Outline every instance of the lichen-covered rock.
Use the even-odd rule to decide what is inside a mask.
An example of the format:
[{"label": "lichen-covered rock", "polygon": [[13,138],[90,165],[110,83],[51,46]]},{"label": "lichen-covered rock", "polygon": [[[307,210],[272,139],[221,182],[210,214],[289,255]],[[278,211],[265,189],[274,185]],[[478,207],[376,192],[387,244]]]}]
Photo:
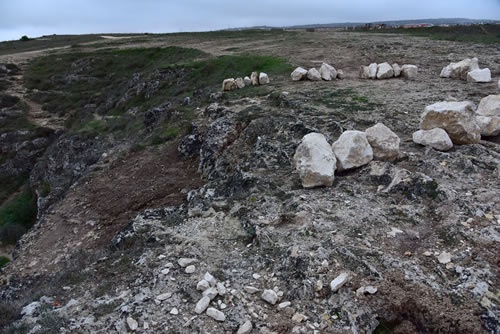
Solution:
[{"label": "lichen-covered rock", "polygon": [[315,68],[311,68],[308,72],[307,74],[307,78],[312,81],[319,81],[321,80],[321,76],[320,72],[316,69]]},{"label": "lichen-covered rock", "polygon": [[446,151],[450,150],[454,146],[446,131],[440,128],[435,128],[430,130],[420,130],[413,133],[412,138],[414,143],[426,146],[429,146],[437,150]]},{"label": "lichen-covered rock", "polygon": [[310,188],[320,186],[332,186],[334,179],[334,174],[336,167],[336,159],[330,146],[323,135],[319,133],[311,133],[305,136],[304,136],[301,143],[297,149],[294,156],[295,165],[298,172],[304,188]]},{"label": "lichen-covered rock", "polygon": [[333,151],[337,160],[337,169],[341,171],[362,166],[369,163],[373,158],[373,151],[368,141],[364,132],[351,130],[343,132],[339,138],[332,146]]},{"label": "lichen-covered rock", "polygon": [[430,130],[436,128],[442,128],[447,132],[453,143],[458,144],[472,144],[477,143],[481,140],[480,129],[475,119],[474,111],[474,103],[467,101],[461,102],[439,102],[426,107],[424,112],[421,117],[421,129],[426,130]]},{"label": "lichen-covered rock", "polygon": [[486,97],[481,100],[477,109],[476,112],[477,115],[486,116],[493,116],[500,117],[500,94],[496,95],[490,95]]},{"label": "lichen-covered rock", "polygon": [[389,161],[393,161],[398,157],[399,153],[400,138],[392,131],[388,127],[381,123],[377,123],[376,125],[365,130],[366,137],[372,148],[373,152],[373,158],[376,160]]},{"label": "lichen-covered rock", "polygon": [[384,63],[378,64],[377,67],[377,79],[386,79],[394,77],[394,72],[393,68],[389,63],[385,62]]},{"label": "lichen-covered rock", "polygon": [[487,68],[483,69],[479,69],[471,71],[467,73],[467,80],[468,82],[479,83],[484,83],[491,82],[491,71]]},{"label": "lichen-covered rock", "polygon": [[301,67],[297,67],[291,74],[291,77],[293,81],[298,81],[306,79],[308,71]]},{"label": "lichen-covered rock", "polygon": [[418,67],[415,65],[403,65],[401,68],[401,76],[406,79],[409,80],[415,80],[418,72]]},{"label": "lichen-covered rock", "polygon": [[322,63],[322,64],[319,71],[322,79],[328,81],[330,81],[337,78],[337,73],[336,69],[332,66],[326,63]]}]

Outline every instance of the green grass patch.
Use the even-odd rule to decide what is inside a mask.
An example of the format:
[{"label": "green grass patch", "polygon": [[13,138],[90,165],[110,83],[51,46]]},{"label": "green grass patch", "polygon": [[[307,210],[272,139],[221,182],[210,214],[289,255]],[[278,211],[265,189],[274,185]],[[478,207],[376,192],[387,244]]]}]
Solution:
[{"label": "green grass patch", "polygon": [[1,268],[6,265],[6,264],[10,262],[9,258],[8,258],[4,256],[0,256],[0,268]]},{"label": "green grass patch", "polygon": [[338,111],[340,114],[345,116],[360,111],[368,111],[373,110],[379,106],[381,106],[377,103],[371,102],[368,97],[359,95],[352,89],[348,88],[344,89],[339,89],[332,91],[322,92],[317,96],[313,100],[316,105],[323,105],[331,109]]},{"label": "green grass patch", "polygon": [[36,220],[37,208],[36,197],[28,186],[24,186],[24,188],[21,192],[5,203],[0,208],[0,240],[7,243],[15,243]]}]

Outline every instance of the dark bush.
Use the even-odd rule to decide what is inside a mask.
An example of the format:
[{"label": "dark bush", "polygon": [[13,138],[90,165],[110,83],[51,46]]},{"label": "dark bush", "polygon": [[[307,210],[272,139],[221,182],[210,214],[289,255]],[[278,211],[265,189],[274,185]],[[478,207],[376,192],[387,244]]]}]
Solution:
[{"label": "dark bush", "polygon": [[24,35],[19,39],[22,41],[29,41],[30,39],[28,36]]}]

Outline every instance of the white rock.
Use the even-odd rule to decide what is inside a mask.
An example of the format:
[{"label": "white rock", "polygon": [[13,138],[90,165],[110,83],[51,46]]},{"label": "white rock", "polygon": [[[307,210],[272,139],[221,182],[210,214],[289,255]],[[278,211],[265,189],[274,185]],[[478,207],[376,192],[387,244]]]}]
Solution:
[{"label": "white rock", "polygon": [[321,80],[321,76],[320,72],[316,69],[315,68],[311,68],[307,73],[307,78],[312,81],[319,81]]},{"label": "white rock", "polygon": [[197,262],[197,259],[191,258],[181,258],[178,260],[178,264],[182,267],[186,267],[192,264]]},{"label": "white rock", "polygon": [[453,143],[458,144],[471,144],[478,143],[481,139],[479,126],[476,122],[473,110],[474,110],[474,103],[467,101],[461,102],[439,102],[426,107],[424,113],[422,114],[420,127],[424,130],[430,130],[434,128],[442,128],[447,132]]},{"label": "white rock", "polygon": [[196,313],[199,314],[203,313],[207,308],[210,302],[210,298],[206,296],[203,296],[198,302],[196,305],[195,310]]},{"label": "white rock", "polygon": [[344,285],[349,281],[349,274],[346,272],[344,272],[339,275],[333,280],[332,280],[330,284],[330,289],[333,291],[331,292],[336,292]]},{"label": "white rock", "polygon": [[440,74],[440,77],[445,78],[452,78],[466,80],[468,72],[473,71],[479,69],[478,60],[476,57],[471,59],[465,59],[459,62],[455,63],[451,63],[443,68]]},{"label": "white rock", "polygon": [[250,294],[254,294],[258,292],[259,290],[259,289],[252,286],[245,286],[244,288],[246,292]]},{"label": "white rock", "polygon": [[359,167],[369,163],[373,158],[373,151],[368,141],[364,132],[356,131],[345,131],[332,146],[333,152],[337,160],[337,169],[340,171]]},{"label": "white rock", "polygon": [[418,67],[414,65],[403,65],[401,68],[401,76],[406,79],[409,80],[415,80],[418,72]]},{"label": "white rock", "polygon": [[306,79],[306,78],[308,71],[301,67],[297,67],[291,74],[291,77],[293,81],[298,81]]},{"label": "white rock", "polygon": [[259,85],[259,81],[258,79],[259,77],[257,72],[252,72],[251,75],[250,80],[251,78],[251,83],[254,87],[255,86]]},{"label": "white rock", "polygon": [[211,300],[212,300],[218,295],[218,291],[217,288],[213,287],[207,289],[204,291],[203,291],[202,295],[207,297]]},{"label": "white rock", "polygon": [[260,85],[264,85],[269,84],[270,81],[268,75],[266,73],[262,72],[259,75],[259,83]]},{"label": "white rock", "polygon": [[207,271],[204,275],[204,281],[205,279],[209,283],[211,287],[215,287],[217,282],[217,281],[213,275],[212,275],[208,272]]},{"label": "white rock", "polygon": [[341,80],[345,79],[345,74],[343,70],[342,69],[338,69],[337,72],[337,79]]},{"label": "white rock", "polygon": [[394,77],[394,72],[393,68],[389,63],[385,62],[384,63],[378,64],[377,67],[377,79],[386,79]]},{"label": "white rock", "polygon": [[164,268],[166,269],[161,270],[161,274],[167,275],[169,273],[170,269],[168,268]]},{"label": "white rock", "polygon": [[412,138],[414,143],[426,146],[429,146],[437,150],[442,151],[446,151],[450,150],[453,146],[453,144],[450,138],[447,133],[443,129],[439,128],[435,128],[430,130],[420,130],[413,133]]},{"label": "white rock", "polygon": [[190,265],[185,268],[185,273],[190,274],[194,273],[196,271],[196,267],[194,265]]},{"label": "white rock", "polygon": [[375,79],[377,74],[377,71],[378,67],[376,63],[373,63],[368,66],[369,74],[369,78],[371,79]]},{"label": "white rock", "polygon": [[227,289],[225,287],[223,283],[219,282],[218,282],[216,286],[217,286],[217,290],[219,295],[223,296],[227,293]]},{"label": "white rock", "polygon": [[236,85],[238,89],[241,89],[245,87],[245,83],[243,79],[244,78],[237,78],[235,81]]},{"label": "white rock", "polygon": [[377,160],[388,161],[392,161],[396,159],[399,155],[399,151],[400,139],[397,135],[382,123],[377,123],[376,125],[365,130],[366,137],[373,150],[373,158]]},{"label": "white rock", "polygon": [[438,257],[438,261],[442,264],[446,264],[450,262],[451,262],[451,254],[447,252],[442,252]]},{"label": "white rock", "polygon": [[240,326],[237,332],[237,334],[248,334],[252,331],[253,327],[252,322],[248,320],[243,324]]},{"label": "white rock", "polygon": [[170,298],[172,295],[172,293],[170,292],[166,292],[168,293],[164,293],[157,296],[156,297],[155,299],[159,301],[163,301]]},{"label": "white rock", "polygon": [[399,77],[401,74],[401,66],[400,68],[399,64],[395,63],[393,65],[392,63],[392,67],[394,72],[394,77]]},{"label": "white rock", "polygon": [[366,294],[366,293],[370,294],[374,294],[379,290],[375,287],[371,286],[367,286],[365,287],[360,287],[360,288],[356,290],[356,295],[359,296]]},{"label": "white rock", "polygon": [[484,69],[478,69],[467,73],[467,81],[469,82],[480,83],[484,83],[491,82],[491,73],[490,69],[486,68]]},{"label": "white rock", "polygon": [[279,309],[283,309],[290,306],[291,304],[291,302],[287,301],[286,302],[280,303],[278,306]]},{"label": "white rock", "polygon": [[500,117],[496,117],[494,116],[490,117],[486,116],[476,116],[476,120],[480,128],[480,132],[482,136],[496,136],[500,134]]},{"label": "white rock", "polygon": [[29,304],[22,308],[21,313],[21,315],[30,316],[41,306],[41,303],[37,301],[36,301]]},{"label": "white rock", "polygon": [[170,314],[174,315],[178,315],[179,313],[178,309],[175,307],[170,311]]},{"label": "white rock", "polygon": [[260,275],[256,273],[255,272],[252,276],[253,278],[257,280],[261,278],[261,275]]},{"label": "white rock", "polygon": [[251,79],[249,78],[251,77],[245,76],[243,80],[244,80],[245,87],[246,86],[250,86],[252,83]]},{"label": "white rock", "polygon": [[278,301],[278,297],[275,291],[273,290],[267,289],[262,293],[261,298],[264,300],[268,303],[274,305]]},{"label": "white rock", "polygon": [[496,95],[490,95],[486,97],[481,100],[477,109],[476,112],[477,115],[486,116],[493,116],[500,117],[500,94]]},{"label": "white rock", "polygon": [[212,307],[210,307],[209,309],[208,307],[206,314],[210,317],[217,321],[222,322],[226,320],[224,313]]},{"label": "white rock", "polygon": [[292,317],[292,321],[296,323],[300,323],[306,319],[306,318],[303,314],[296,312]]},{"label": "white rock", "polygon": [[369,79],[370,77],[370,71],[368,66],[361,66],[360,69],[359,73],[359,77],[362,79]]},{"label": "white rock", "polygon": [[135,331],[138,327],[138,322],[134,319],[131,317],[127,317],[126,320],[128,326],[131,331]]},{"label": "white rock", "polygon": [[298,147],[295,153],[294,158],[295,165],[298,172],[304,188],[310,188],[320,186],[332,186],[334,179],[334,174],[336,167],[336,159],[331,147],[328,143],[323,135],[318,133],[310,133],[303,137],[301,143]]},{"label": "white rock", "polygon": [[222,88],[223,91],[231,91],[237,88],[237,85],[235,79],[231,78],[227,79],[226,79],[223,81]]},{"label": "white rock", "polygon": [[337,77],[337,73],[336,69],[332,66],[326,63],[322,63],[322,64],[319,71],[322,79],[328,81],[330,81],[336,78]]},{"label": "white rock", "polygon": [[197,285],[197,290],[202,291],[204,291],[210,287],[210,286],[209,282],[204,279],[202,280],[200,280]]}]

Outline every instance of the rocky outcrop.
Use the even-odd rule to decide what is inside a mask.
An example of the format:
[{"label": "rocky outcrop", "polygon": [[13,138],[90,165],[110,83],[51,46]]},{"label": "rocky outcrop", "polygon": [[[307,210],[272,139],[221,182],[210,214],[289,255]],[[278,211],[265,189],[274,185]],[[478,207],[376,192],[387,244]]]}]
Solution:
[{"label": "rocky outcrop", "polygon": [[298,81],[306,79],[308,71],[301,67],[297,67],[291,74],[291,77],[293,81]]},{"label": "rocky outcrop", "polygon": [[322,79],[328,81],[330,81],[337,78],[337,73],[336,69],[332,66],[326,63],[322,63],[322,64],[319,71]]},{"label": "rocky outcrop", "polygon": [[307,78],[312,81],[321,81],[321,76],[320,72],[316,69],[314,68],[312,68],[308,70],[307,74]]},{"label": "rocky outcrop", "polygon": [[390,161],[394,161],[398,157],[399,153],[400,138],[392,131],[382,123],[377,123],[376,125],[365,130],[366,137],[373,150],[373,157],[375,160]]},{"label": "rocky outcrop", "polygon": [[337,160],[337,169],[341,171],[362,166],[369,163],[373,158],[373,151],[364,132],[350,130],[343,132],[339,138],[332,146],[333,152]]},{"label": "rocky outcrop", "polygon": [[294,155],[295,167],[299,174],[303,188],[309,188],[321,186],[332,186],[334,179],[334,174],[336,167],[336,159],[330,146],[323,135],[319,133],[311,133],[305,136],[304,136]]},{"label": "rocky outcrop", "polygon": [[471,144],[478,143],[481,139],[479,126],[476,122],[474,115],[474,103],[467,101],[462,102],[440,102],[426,107],[421,119],[421,129],[426,130],[431,130],[435,128],[440,128],[444,129],[455,144]]},{"label": "rocky outcrop", "polygon": [[376,73],[377,79],[386,79],[394,77],[394,72],[393,68],[389,63],[385,62],[377,65],[377,75]]},{"label": "rocky outcrop", "polygon": [[484,69],[479,69],[471,71],[467,73],[467,80],[468,82],[479,83],[484,83],[491,82],[491,74],[490,69],[486,68]]},{"label": "rocky outcrop", "polygon": [[413,133],[412,138],[414,143],[426,146],[429,146],[437,150],[442,151],[446,151],[450,150],[453,146],[453,144],[447,133],[443,129],[439,128],[435,128],[431,130],[420,130]]}]

